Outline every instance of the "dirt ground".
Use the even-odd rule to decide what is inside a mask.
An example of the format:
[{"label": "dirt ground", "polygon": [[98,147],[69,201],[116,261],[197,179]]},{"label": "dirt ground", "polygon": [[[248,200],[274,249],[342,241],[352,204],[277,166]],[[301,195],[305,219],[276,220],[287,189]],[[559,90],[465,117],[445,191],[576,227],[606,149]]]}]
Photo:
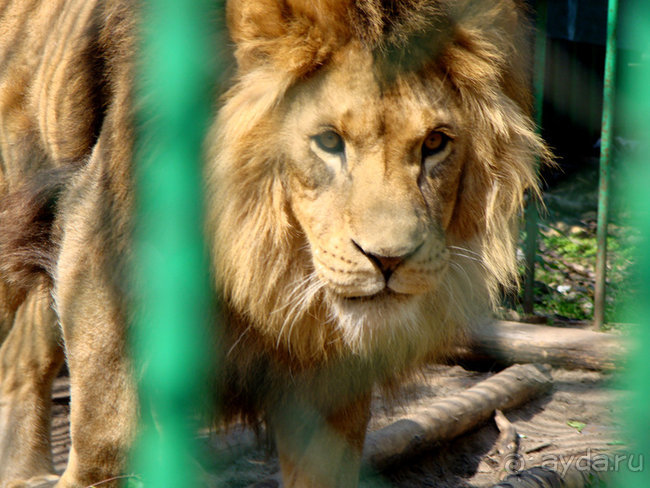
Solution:
[{"label": "dirt ground", "polygon": [[[434,446],[407,462],[384,473],[364,476],[361,488],[380,487],[431,487],[444,488],[487,487],[496,483],[514,467],[524,469],[542,465],[559,471],[622,449],[620,419],[626,393],[618,388],[614,377],[597,372],[553,369],[553,387],[547,394],[504,414],[517,430],[520,445],[517,456],[503,459],[494,452],[499,432],[492,421],[444,446]],[[278,470],[277,461],[256,439],[251,431],[235,427],[228,434],[214,433],[204,435],[201,440],[207,454],[204,464],[210,472],[217,472],[223,486],[237,488],[250,486],[266,479]],[[422,376],[405,387],[404,394],[406,401],[402,406],[388,408],[378,393],[374,400],[371,430],[380,428],[435,400],[461,391],[490,376],[491,372],[469,371],[460,366],[435,365],[427,368]],[[56,468],[62,471],[69,450],[68,395],[66,378],[58,378],[54,390],[53,451]],[[631,458],[630,463],[639,463]]]},{"label": "dirt ground", "polygon": [[[499,432],[493,421],[445,446],[437,446],[408,463],[385,474],[390,486],[409,488],[428,486],[440,488],[490,487],[511,471],[541,466],[563,470],[568,466],[578,464],[582,456],[595,457],[602,453],[612,453],[621,441],[619,423],[622,392],[616,388],[610,376],[595,372],[553,369],[553,387],[547,394],[505,414],[520,436],[518,454],[502,459],[494,451]],[[486,378],[491,374],[468,371],[459,366],[447,367],[433,366],[427,370],[424,383],[413,385],[418,393],[413,403],[422,405],[435,399],[456,393]],[[393,420],[379,415],[370,428]],[[412,403],[405,410],[413,408]]]}]

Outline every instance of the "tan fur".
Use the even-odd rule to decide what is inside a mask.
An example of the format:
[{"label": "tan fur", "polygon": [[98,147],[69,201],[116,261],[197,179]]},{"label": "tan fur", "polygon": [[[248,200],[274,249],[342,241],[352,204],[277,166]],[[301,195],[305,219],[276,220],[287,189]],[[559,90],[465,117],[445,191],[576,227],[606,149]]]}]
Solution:
[{"label": "tan fur", "polygon": [[[237,66],[205,143],[207,212],[206,231],[211,245],[215,283],[224,301],[227,323],[221,343],[225,359],[216,390],[224,393],[220,411],[228,418],[265,419],[275,435],[286,487],[355,487],[372,387],[393,384],[426,361],[442,356],[515,278],[514,224],[526,188],[536,188],[534,158],[547,155],[530,122],[525,20],[515,0],[406,0],[401,2],[328,0],[228,0],[227,20]],[[47,440],[49,387],[62,358],[59,338],[63,338],[72,383],[72,449],[69,464],[56,487],[79,488],[125,473],[127,452],[135,435],[137,398],[126,340],[129,319],[125,284],[131,245],[132,88],[136,13],[132,3],[121,0],[6,0],[0,4],[0,222],[8,231],[0,240],[0,338],[7,336],[0,349],[0,487],[35,486],[52,479]],[[445,135],[443,149],[423,158],[423,144],[431,132]],[[343,151],[326,151],[317,140],[327,130],[340,135]],[[53,295],[56,317],[50,310],[48,292]],[[32,276],[46,271],[50,279]]]}]

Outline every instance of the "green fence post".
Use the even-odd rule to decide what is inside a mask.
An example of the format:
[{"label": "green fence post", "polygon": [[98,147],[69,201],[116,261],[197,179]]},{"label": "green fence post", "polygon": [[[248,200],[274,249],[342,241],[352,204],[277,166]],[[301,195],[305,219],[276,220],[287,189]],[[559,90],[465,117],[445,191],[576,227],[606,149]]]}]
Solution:
[{"label": "green fence post", "polygon": [[[525,245],[525,260],[526,264],[524,286],[523,310],[525,314],[530,315],[534,313],[534,295],[535,265],[537,250],[538,229],[539,215],[537,201],[531,197],[526,208],[525,217],[526,238]],[[537,13],[535,51],[534,82],[534,95],[535,99],[534,114],[538,131],[541,131],[543,111],[546,54],[547,0],[537,0]]]},{"label": "green fence post", "polygon": [[602,328],[604,321],[606,286],[607,242],[608,217],[609,209],[609,189],[611,158],[611,148],[613,135],[612,128],[614,113],[615,80],[616,70],[616,32],[618,13],[618,0],[609,0],[608,7],[607,39],[603,96],[603,107],[601,132],[600,168],[598,210],[597,235],[597,247],[596,276],[594,296],[594,323],[597,328]]},{"label": "green fence post", "polygon": [[208,266],[204,254],[200,159],[202,141],[212,107],[210,97],[215,80],[211,60],[217,51],[211,31],[213,19],[209,1],[146,0],[140,13],[142,40],[138,56],[136,169],[137,216],[135,230],[135,291],[137,306],[133,340],[140,383],[141,406],[143,423],[134,461],[135,471],[141,474],[144,485],[159,488],[197,487],[190,457],[193,451],[191,440],[196,427],[193,423],[201,405],[200,392],[205,389],[207,344],[204,326],[209,316],[210,288],[207,276]]},{"label": "green fence post", "polygon": [[639,321],[639,329],[634,331],[634,349],[628,365],[628,384],[633,390],[633,396],[620,399],[626,409],[627,429],[632,441],[629,461],[623,465],[623,474],[616,479],[616,485],[625,488],[650,488],[650,417],[647,412],[650,401],[650,362],[647,355],[650,350],[650,192],[648,188],[650,181],[650,2],[639,0],[624,4],[622,23],[627,39],[633,43],[632,51],[642,55],[640,63],[625,70],[621,90],[626,126],[634,133],[630,136],[640,141],[640,149],[625,159],[628,176],[626,188],[630,196],[635,224],[639,226],[641,237],[638,251],[640,287],[638,299],[634,303],[635,321]]}]

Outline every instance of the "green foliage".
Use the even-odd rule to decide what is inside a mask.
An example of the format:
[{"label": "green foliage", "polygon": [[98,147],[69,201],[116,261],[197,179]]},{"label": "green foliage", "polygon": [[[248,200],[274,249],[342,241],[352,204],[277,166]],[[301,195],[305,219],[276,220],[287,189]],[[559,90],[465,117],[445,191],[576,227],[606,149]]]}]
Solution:
[{"label": "green foliage", "polygon": [[568,422],[567,420],[567,425],[575,429],[580,433],[582,433],[582,431],[586,426],[586,424],[582,422],[573,420],[569,420]]},{"label": "green foliage", "polygon": [[[597,178],[594,166],[562,181],[544,195],[546,211],[541,220],[536,264],[535,301],[535,314],[547,317],[549,322],[591,321],[593,317],[593,307],[597,242],[596,236]],[[605,313],[606,329],[615,324],[630,321],[628,310],[638,288],[638,281],[635,277],[635,246],[639,239],[638,232],[628,220],[628,213],[621,199],[614,198],[607,241],[608,253],[608,264]],[[520,303],[523,298],[522,290],[514,307],[519,314],[523,313]],[[525,241],[525,234],[521,233],[521,243]],[[520,269],[521,277],[524,272],[522,261]]]}]

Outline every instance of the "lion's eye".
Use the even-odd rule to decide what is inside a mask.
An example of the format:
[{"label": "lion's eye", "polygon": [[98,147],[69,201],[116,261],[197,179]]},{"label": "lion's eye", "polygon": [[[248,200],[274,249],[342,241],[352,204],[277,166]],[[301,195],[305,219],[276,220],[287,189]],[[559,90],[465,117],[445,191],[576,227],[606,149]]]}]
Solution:
[{"label": "lion's eye", "polygon": [[341,136],[332,130],[329,130],[324,132],[313,137],[314,140],[320,149],[329,153],[334,154],[341,154],[344,150],[344,142]]},{"label": "lion's eye", "polygon": [[423,143],[422,148],[422,155],[424,159],[428,157],[439,153],[443,151],[446,147],[449,140],[448,136],[442,132],[438,131],[433,131],[428,134]]}]

